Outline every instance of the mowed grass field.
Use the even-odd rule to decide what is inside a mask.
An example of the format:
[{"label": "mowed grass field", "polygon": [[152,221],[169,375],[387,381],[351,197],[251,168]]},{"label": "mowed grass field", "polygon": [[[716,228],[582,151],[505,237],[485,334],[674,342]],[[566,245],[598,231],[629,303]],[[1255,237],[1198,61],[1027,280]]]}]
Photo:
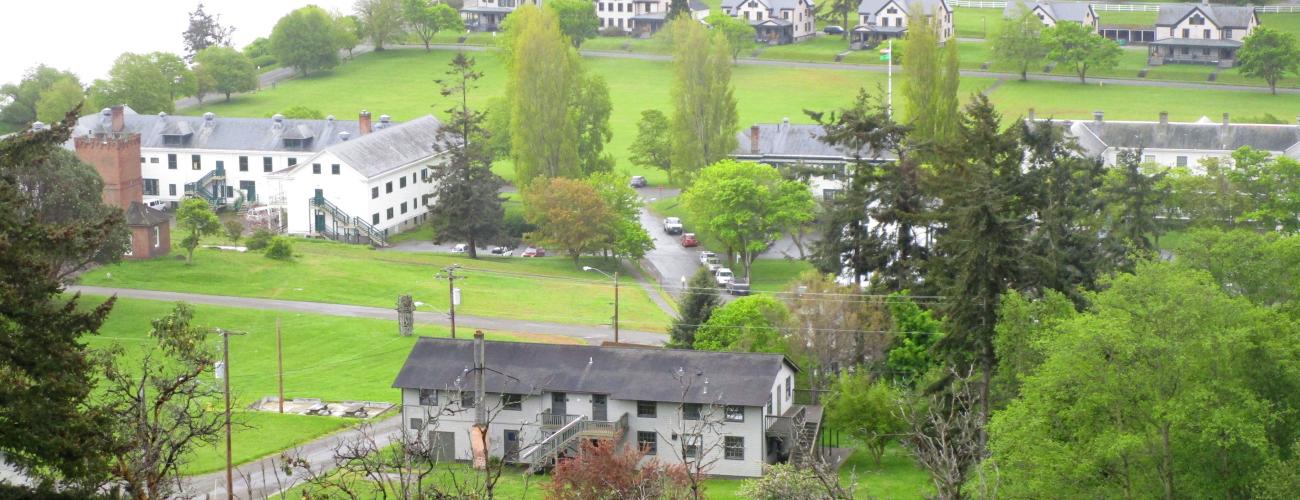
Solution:
[{"label": "mowed grass field", "polygon": [[[295,240],[296,259],[290,263],[268,259],[260,254],[198,249],[191,267],[173,255],[152,260],[127,262],[99,268],[82,275],[81,284],[358,305],[393,308],[399,295],[411,294],[422,311],[445,311],[448,303],[448,283],[434,278],[442,268],[456,263],[464,268],[457,274],[469,278],[457,283],[462,292],[462,304],[456,308],[461,314],[585,325],[608,325],[612,312],[609,282],[595,273],[585,273],[568,258],[552,257],[537,259],[484,257],[478,260],[439,254],[377,251],[365,247],[313,240]],[[662,331],[670,320],[641,289],[628,278],[620,304],[621,324],[628,329]],[[613,271],[615,261],[584,257],[582,264]]]},{"label": "mowed grass field", "polygon": [[[417,324],[415,337],[398,336],[396,322],[375,319],[273,312],[206,305],[194,305],[194,325],[246,332],[230,339],[232,407],[236,408],[233,438],[233,462],[242,463],[275,453],[359,422],[354,419],[289,415],[243,410],[247,405],[263,397],[277,394],[276,319],[280,319],[284,364],[284,392],[286,398],[319,398],[329,401],[352,400],[399,402],[399,392],[390,386],[418,336],[448,337],[447,327]],[[119,298],[98,335],[85,338],[92,349],[117,344],[124,348],[127,364],[139,358],[156,345],[148,335],[151,321],[169,313],[176,304],[170,302]],[[186,466],[187,473],[203,473],[224,467],[224,442],[198,450]],[[578,342],[574,338],[489,331],[484,333],[491,340],[562,343]],[[82,296],[82,305],[100,304],[106,297]],[[214,411],[220,411],[222,402],[212,401]],[[219,383],[210,373],[206,379],[215,385]],[[219,350],[218,336],[210,339]]]}]

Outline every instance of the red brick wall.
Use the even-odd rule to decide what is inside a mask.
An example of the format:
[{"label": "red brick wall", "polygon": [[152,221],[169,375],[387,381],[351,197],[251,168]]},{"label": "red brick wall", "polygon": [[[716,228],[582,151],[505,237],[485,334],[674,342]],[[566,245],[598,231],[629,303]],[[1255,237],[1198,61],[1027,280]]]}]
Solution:
[{"label": "red brick wall", "polygon": [[155,227],[139,226],[133,226],[129,227],[131,235],[131,254],[126,258],[135,259],[147,259],[167,254],[170,249],[169,225],[164,223],[156,227],[159,231],[159,245],[155,247],[153,232]]},{"label": "red brick wall", "polygon": [[136,134],[129,135],[112,135],[84,137],[77,137],[74,142],[77,155],[85,162],[93,166],[103,179],[104,183],[103,199],[105,203],[127,209],[132,201],[142,202],[143,192],[142,175],[140,165],[140,137]]}]

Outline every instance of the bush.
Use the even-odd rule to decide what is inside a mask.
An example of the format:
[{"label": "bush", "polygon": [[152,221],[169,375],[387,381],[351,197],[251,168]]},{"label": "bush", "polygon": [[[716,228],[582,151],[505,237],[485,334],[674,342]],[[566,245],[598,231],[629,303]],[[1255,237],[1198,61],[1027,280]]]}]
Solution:
[{"label": "bush", "polygon": [[512,238],[519,239],[523,238],[525,234],[536,230],[536,226],[531,224],[526,221],[522,211],[506,211],[503,222],[503,229],[506,234]]},{"label": "bush", "polygon": [[232,243],[238,242],[238,241],[242,235],[244,228],[244,224],[242,220],[236,218],[227,220],[224,224],[224,228],[227,236]]},{"label": "bush", "polygon": [[291,241],[287,238],[282,236],[275,236],[270,239],[265,251],[265,256],[272,259],[285,261],[293,259],[293,250]]},{"label": "bush", "polygon": [[600,30],[599,35],[607,37],[624,37],[629,34],[622,28],[615,26],[610,26]]},{"label": "bush", "polygon": [[830,499],[835,497],[826,492],[825,488],[811,470],[800,469],[788,464],[775,464],[768,467],[762,477],[744,482],[739,491],[742,497],[755,500],[815,500]]},{"label": "bush", "polygon": [[254,65],[258,68],[266,68],[275,65],[277,61],[273,55],[265,55],[254,58],[253,61]]},{"label": "bush", "polygon": [[274,234],[265,229],[259,229],[247,238],[246,246],[248,250],[261,250],[266,248],[274,236]]}]

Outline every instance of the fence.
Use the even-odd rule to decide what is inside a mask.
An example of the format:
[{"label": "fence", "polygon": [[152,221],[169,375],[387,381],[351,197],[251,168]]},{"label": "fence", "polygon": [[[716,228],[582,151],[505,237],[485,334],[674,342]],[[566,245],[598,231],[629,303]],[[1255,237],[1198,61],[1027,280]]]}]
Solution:
[{"label": "fence", "polygon": [[[1122,4],[1100,3],[1092,3],[1092,7],[1098,11],[1125,12],[1158,12],[1160,6],[1166,4],[1156,3]],[[950,4],[955,7],[976,8],[992,8],[1001,9],[1005,8],[1008,2],[1004,1],[951,0]],[[1269,6],[1254,6],[1256,13],[1295,13],[1300,12],[1300,5],[1271,5]]]}]

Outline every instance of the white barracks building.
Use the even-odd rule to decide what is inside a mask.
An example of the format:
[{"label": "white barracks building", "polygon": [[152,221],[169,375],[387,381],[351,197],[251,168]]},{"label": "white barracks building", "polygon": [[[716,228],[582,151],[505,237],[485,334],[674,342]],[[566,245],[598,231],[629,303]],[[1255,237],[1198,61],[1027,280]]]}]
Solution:
[{"label": "white barracks building", "polygon": [[214,207],[245,210],[251,207],[264,207],[280,216],[280,228],[289,234],[320,237],[377,245],[386,245],[387,237],[421,223],[432,191],[427,168],[441,161],[446,149],[438,144],[439,121],[430,115],[399,124],[384,114],[374,123],[369,112],[361,111],[358,120],[316,119],[287,119],[278,114],[270,118],[226,118],[207,113],[202,116],[140,115],[119,106],[80,119],[73,136],[92,135],[110,128],[117,113],[128,133],[140,133],[144,201],[161,200],[174,207],[189,194],[209,201]]}]

